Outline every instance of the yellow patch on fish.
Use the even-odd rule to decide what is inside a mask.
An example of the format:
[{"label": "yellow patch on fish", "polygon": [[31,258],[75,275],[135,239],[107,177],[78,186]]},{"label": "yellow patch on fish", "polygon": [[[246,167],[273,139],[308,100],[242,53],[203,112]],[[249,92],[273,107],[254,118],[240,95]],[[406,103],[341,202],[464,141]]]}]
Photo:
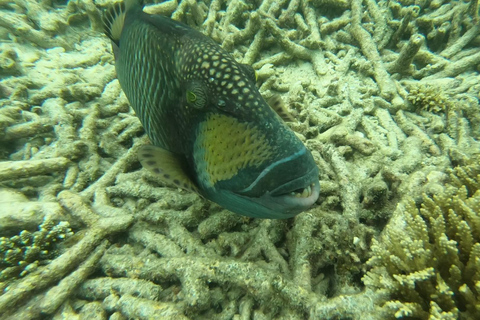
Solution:
[{"label": "yellow patch on fish", "polygon": [[220,114],[210,114],[205,122],[200,125],[198,137],[201,137],[199,148],[204,150],[203,159],[206,166],[205,170],[208,176],[208,181],[213,185],[218,181],[230,179],[236,175],[239,170],[248,167],[246,166],[256,167],[260,166],[264,161],[269,161],[273,154],[274,150],[268,143],[264,134],[255,127],[232,117]]}]

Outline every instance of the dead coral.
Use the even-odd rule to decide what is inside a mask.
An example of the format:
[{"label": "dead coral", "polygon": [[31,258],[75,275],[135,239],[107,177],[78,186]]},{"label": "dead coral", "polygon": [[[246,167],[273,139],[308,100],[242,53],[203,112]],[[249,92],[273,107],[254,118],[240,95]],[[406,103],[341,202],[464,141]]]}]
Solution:
[{"label": "dead coral", "polygon": [[50,221],[60,222],[69,220],[58,203],[54,201],[28,201],[28,198],[18,190],[6,189],[1,188],[0,191],[0,205],[2,209],[0,212],[0,235],[5,236],[11,236],[17,234],[23,230],[28,230],[34,232],[47,216]]},{"label": "dead coral", "polygon": [[[37,271],[29,274],[22,279],[11,284],[0,296],[0,310],[8,310],[3,316],[9,315],[13,319],[37,319],[42,314],[51,314],[73,293],[75,288],[87,278],[95,269],[96,264],[109,244],[105,238],[111,235],[125,230],[132,224],[132,217],[124,215],[118,215],[114,218],[101,218],[95,212],[89,211],[90,219],[85,218],[85,223],[89,228],[82,239],[58,257],[45,266],[40,267]],[[87,213],[80,198],[68,193],[63,195],[63,204],[67,210],[79,217],[81,213]],[[23,308],[13,308],[24,304]]]},{"label": "dead coral", "polygon": [[[144,11],[166,14],[195,28],[217,41],[239,61],[257,68],[259,88],[265,99],[280,93],[299,122],[290,124],[312,152],[320,168],[321,198],[317,207],[289,221],[263,221],[237,216],[190,193],[169,188],[139,167],[135,151],[148,140],[117,83],[109,41],[102,33],[99,10],[110,6],[111,0],[76,0],[64,5],[57,1],[34,2],[18,0],[1,4],[0,36],[16,54],[6,61],[22,73],[5,73],[0,85],[0,157],[4,162],[3,177],[16,176],[1,182],[22,195],[0,205],[7,210],[0,212],[0,232],[20,232],[19,225],[37,227],[46,213],[86,228],[85,238],[52,266],[28,275],[0,296],[0,307],[9,309],[15,319],[37,318],[41,315],[62,318],[117,319],[149,317],[180,318],[186,315],[196,319],[263,319],[274,318],[297,319],[377,319],[375,307],[388,293],[372,287],[361,293],[361,281],[374,229],[388,220],[400,195],[409,194],[420,202],[422,192],[432,195],[442,192],[446,169],[453,164],[463,164],[471,154],[479,151],[478,48],[477,1],[399,1],[267,0],[259,2],[214,0],[169,1],[147,6]],[[448,82],[448,95],[460,102],[457,109],[438,114],[429,111],[409,112],[406,80],[425,78],[434,89],[442,82]],[[101,258],[108,245],[106,237],[116,244]],[[50,159],[60,160],[53,166],[46,166]],[[123,230],[122,238],[109,236]],[[19,165],[34,169],[21,172]],[[15,215],[17,205],[22,214]]]},{"label": "dead coral", "polygon": [[381,307],[383,313],[390,318],[443,319],[477,319],[480,315],[480,230],[480,166],[477,158],[473,158],[470,165],[451,169],[449,181],[442,191],[432,197],[424,195],[421,205],[417,205],[411,198],[407,198],[400,204],[379,241],[375,240],[372,247],[374,256],[367,262],[371,269],[363,279],[367,286],[385,290],[391,296]]},{"label": "dead coral", "polygon": [[[296,319],[305,312],[312,315],[323,310],[321,306],[313,308],[317,300],[328,294],[335,294],[359,292],[359,288],[353,285],[347,290],[342,286],[331,285],[331,274],[334,260],[338,268],[336,281],[343,283],[351,280],[352,275],[362,273],[362,263],[366,258],[368,243],[373,231],[353,220],[346,223],[337,215],[318,212],[302,215],[292,227],[285,221],[268,220],[262,221],[241,217],[224,210],[211,208],[209,218],[201,215],[208,207],[195,196],[172,191],[157,195],[157,200],[138,213],[138,218],[143,220],[130,229],[128,240],[130,244],[122,248],[112,249],[101,263],[103,275],[118,278],[118,293],[108,298],[116,302],[105,306],[109,312],[118,311],[136,318],[139,312],[117,302],[148,304],[167,307],[173,311],[206,319],[214,317],[225,318],[236,313],[240,306],[232,296],[262,301],[276,292],[281,293],[281,299],[270,300],[268,306],[263,304],[250,306],[249,311],[272,318],[287,313]],[[163,288],[158,301],[132,300],[130,291],[121,284],[137,278],[144,279],[137,295],[147,298],[151,289],[158,286]],[[133,185],[123,189],[122,198],[129,204],[129,198],[143,196]],[[128,173],[119,176],[117,181],[125,186],[131,185],[130,178],[138,184],[138,176],[134,173]],[[106,293],[97,289],[95,294],[91,291],[82,290],[78,298],[88,296],[92,299],[103,299]],[[297,302],[298,289],[309,293],[306,302]],[[135,259],[131,259],[136,245],[146,249]],[[282,283],[281,287],[264,288],[265,281]],[[341,241],[344,252],[335,248]],[[108,282],[99,278],[91,283]],[[151,182],[145,181],[141,183],[146,188]],[[118,191],[111,189],[112,195],[116,196]],[[284,285],[290,286],[290,282],[296,284],[286,289]],[[208,270],[212,270],[211,274],[204,274]],[[147,259],[151,264],[146,265]],[[221,309],[214,307],[221,305]]]},{"label": "dead coral", "polygon": [[2,45],[0,48],[0,76],[20,75],[21,71],[20,64],[18,64],[18,57],[16,52],[11,48],[6,45]]}]

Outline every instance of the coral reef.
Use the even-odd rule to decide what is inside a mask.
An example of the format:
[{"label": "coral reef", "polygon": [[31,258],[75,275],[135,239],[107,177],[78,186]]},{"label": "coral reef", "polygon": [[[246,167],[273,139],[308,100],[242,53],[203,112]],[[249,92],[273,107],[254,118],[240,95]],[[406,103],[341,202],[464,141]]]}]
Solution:
[{"label": "coral reef", "polygon": [[[53,314],[67,298],[73,294],[77,286],[84,281],[96,270],[96,266],[109,244],[107,237],[113,234],[126,230],[132,224],[132,217],[125,215],[118,215],[114,218],[102,218],[85,205],[79,197],[67,191],[59,194],[61,205],[76,218],[89,227],[82,239],[58,257],[42,268],[38,268],[36,272],[30,273],[21,281],[10,284],[0,297],[0,310],[4,311],[2,318],[13,319],[34,319],[39,318],[41,314]],[[25,308],[13,308],[13,306],[26,303]],[[38,294],[30,299],[33,294]]]},{"label": "coral reef", "polygon": [[24,230],[19,234],[8,238],[4,237],[0,237],[0,287],[5,286],[1,283],[12,279],[19,276],[22,277],[36,269],[39,265],[44,264],[53,258],[57,255],[57,243],[69,238],[73,233],[69,227],[68,222],[61,222],[57,224],[53,221],[47,219],[39,226],[39,230],[34,233]]},{"label": "coral reef", "polygon": [[[430,288],[408,301],[402,295],[414,291],[387,291],[377,282],[383,259],[372,258],[366,287],[361,280],[367,270],[367,261],[387,244],[380,240],[372,243],[386,224],[387,235],[397,221],[424,222],[425,229],[404,240],[419,244],[436,231],[423,215],[438,204],[431,202],[442,193],[462,200],[451,204],[451,208],[479,197],[460,190],[454,177],[471,188],[458,170],[451,174],[449,168],[464,166],[480,148],[480,72],[480,30],[477,1],[271,0],[256,1],[220,0],[147,1],[146,12],[168,15],[201,31],[222,45],[237,61],[254,66],[262,95],[267,99],[279,93],[297,122],[289,123],[311,151],[320,169],[321,195],[316,207],[288,221],[263,221],[237,216],[188,192],[170,188],[141,168],[135,152],[149,141],[116,80],[111,46],[102,32],[100,13],[113,2],[109,0],[39,1],[0,1],[0,189],[0,237],[9,238],[25,230],[33,233],[46,217],[55,224],[66,220],[75,232],[74,243],[53,260],[0,289],[0,319],[74,318],[123,319],[127,318],[198,319],[379,319],[378,305],[394,314],[410,307],[422,317],[430,312],[468,314],[477,290],[473,279],[455,278],[447,270],[433,271],[426,257],[444,257],[431,242],[425,242],[433,251],[421,259],[426,269],[407,264],[405,270],[426,270],[407,279],[450,288],[435,297],[424,297]],[[447,228],[439,240],[458,268],[469,261],[469,255],[452,252],[454,240],[464,251],[469,245]],[[445,222],[476,230],[464,216],[435,213],[429,216]],[[453,299],[448,290],[457,293]]]},{"label": "coral reef", "polygon": [[424,110],[435,113],[439,113],[444,112],[448,113],[449,110],[454,108],[454,104],[451,98],[447,97],[436,87],[431,86],[427,85],[418,85],[418,86],[410,88],[408,96],[408,100],[412,103],[417,110]]},{"label": "coral reef", "polygon": [[389,293],[389,299],[381,306],[382,312],[388,318],[439,319],[476,319],[480,317],[480,171],[479,158],[476,158],[473,164],[455,168],[450,172],[449,181],[442,190],[431,197],[424,194],[421,205],[417,204],[410,198],[405,199],[399,206],[384,231],[380,241],[373,241],[372,249],[373,257],[366,263],[372,268],[363,279],[366,285],[384,290]]}]

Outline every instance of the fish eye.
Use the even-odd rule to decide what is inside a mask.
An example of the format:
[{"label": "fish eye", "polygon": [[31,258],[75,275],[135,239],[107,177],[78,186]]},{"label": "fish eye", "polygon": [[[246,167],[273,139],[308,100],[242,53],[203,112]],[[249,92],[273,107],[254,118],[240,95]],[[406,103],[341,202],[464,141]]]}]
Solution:
[{"label": "fish eye", "polygon": [[193,81],[187,84],[186,93],[186,99],[188,104],[196,109],[201,109],[205,107],[207,103],[207,97],[206,88],[204,84],[198,81]]},{"label": "fish eye", "polygon": [[190,103],[194,103],[197,99],[197,98],[196,94],[192,91],[187,91],[186,96],[188,102]]}]

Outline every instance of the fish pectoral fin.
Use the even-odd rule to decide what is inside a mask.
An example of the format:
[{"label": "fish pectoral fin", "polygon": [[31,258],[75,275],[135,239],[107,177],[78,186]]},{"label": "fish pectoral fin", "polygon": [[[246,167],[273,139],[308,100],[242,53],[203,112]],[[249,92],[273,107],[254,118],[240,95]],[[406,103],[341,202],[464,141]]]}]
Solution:
[{"label": "fish pectoral fin", "polygon": [[174,154],[162,148],[151,145],[145,145],[140,148],[138,154],[138,158],[143,167],[157,175],[165,182],[186,190],[192,191],[200,194],[197,187],[188,175],[185,169],[185,161]]},{"label": "fish pectoral fin", "polygon": [[267,102],[272,109],[286,122],[296,122],[296,120],[287,108],[282,98],[278,95],[273,95]]}]

